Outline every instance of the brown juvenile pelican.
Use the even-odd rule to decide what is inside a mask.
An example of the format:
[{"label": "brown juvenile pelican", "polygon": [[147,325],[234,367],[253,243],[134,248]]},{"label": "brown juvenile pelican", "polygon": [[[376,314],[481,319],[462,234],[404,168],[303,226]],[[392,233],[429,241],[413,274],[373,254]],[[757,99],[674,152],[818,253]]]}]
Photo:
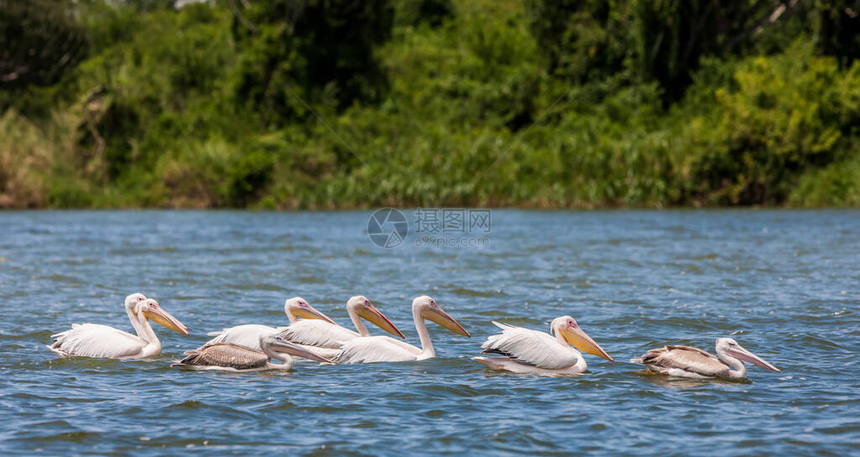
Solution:
[{"label": "brown juvenile pelican", "polygon": [[84,357],[121,359],[132,358],[144,358],[161,353],[161,344],[149,323],[150,319],[167,328],[188,336],[187,327],[159,306],[155,300],[146,298],[143,294],[136,293],[126,297],[124,305],[130,321],[137,335],[133,335],[105,325],[87,323],[83,324],[73,324],[71,329],[51,336],[55,339],[49,348],[61,357],[70,357],[75,356]]},{"label": "brown juvenile pelican", "polygon": [[[276,334],[289,327],[281,327],[277,328],[258,324],[244,324],[209,333],[208,336],[216,336],[206,344],[232,343],[260,351],[259,336],[267,334]],[[291,326],[299,323],[298,318],[321,320],[337,326],[328,316],[317,310],[301,297],[296,297],[285,300],[284,310]]]},{"label": "brown juvenile pelican", "polygon": [[313,352],[325,358],[331,358],[336,355],[345,343],[359,337],[369,337],[370,333],[362,318],[367,320],[388,332],[401,338],[405,338],[402,332],[364,296],[354,296],[347,301],[347,310],[351,320],[356,327],[357,332],[323,320],[303,320],[290,325],[281,331],[277,335],[287,340],[304,346]]},{"label": "brown juvenile pelican", "polygon": [[426,326],[425,319],[429,319],[447,329],[462,336],[470,337],[469,333],[437,304],[435,300],[428,296],[421,296],[413,299],[412,310],[413,318],[421,343],[421,348],[409,344],[386,336],[371,336],[354,339],[345,343],[332,362],[341,364],[350,363],[390,362],[423,360],[435,357],[435,351]]},{"label": "brown juvenile pelican", "polygon": [[473,359],[485,365],[490,369],[508,371],[515,373],[553,375],[566,375],[583,373],[587,367],[584,357],[572,345],[588,353],[612,361],[611,357],[579,327],[575,320],[569,316],[562,316],[553,320],[550,329],[554,337],[547,333],[493,322],[497,326],[502,329],[502,333],[490,336],[482,345],[483,353],[492,353],[499,354],[503,357],[474,357]]},{"label": "brown juvenile pelican", "polygon": [[702,350],[687,346],[667,346],[649,351],[641,357],[632,359],[632,363],[644,364],[652,372],[672,376],[703,379],[708,378],[741,379],[746,378],[746,370],[745,361],[775,372],[781,372],[778,368],[743,348],[734,340],[730,338],[716,338],[716,356]]},{"label": "brown juvenile pelican", "polygon": [[[273,335],[261,335],[259,344],[262,350],[257,350],[231,343],[223,343],[207,344],[197,349],[184,352],[187,356],[171,366],[184,366],[202,370],[255,371],[272,369],[289,370],[293,362],[292,356],[302,357],[319,362],[326,362],[328,361],[308,351],[300,346]],[[280,360],[281,364],[270,363],[270,359]]]}]

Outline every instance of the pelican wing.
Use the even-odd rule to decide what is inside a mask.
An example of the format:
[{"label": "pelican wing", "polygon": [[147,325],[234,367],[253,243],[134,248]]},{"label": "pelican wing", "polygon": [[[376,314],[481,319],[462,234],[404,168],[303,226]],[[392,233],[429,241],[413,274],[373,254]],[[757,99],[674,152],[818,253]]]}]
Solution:
[{"label": "pelican wing", "polygon": [[370,336],[366,337],[355,338],[344,343],[341,350],[333,359],[333,363],[339,364],[406,361],[416,360],[419,354],[421,354],[421,349],[386,336]]},{"label": "pelican wing", "polygon": [[54,341],[49,347],[61,357],[79,356],[87,357],[113,358],[117,359],[137,357],[149,342],[139,337],[104,325],[87,323],[79,325],[73,324],[72,329],[53,335]]},{"label": "pelican wing", "polygon": [[650,369],[663,373],[673,369],[678,369],[706,377],[714,377],[719,376],[727,371],[729,367],[712,354],[697,348],[686,346],[666,346],[662,348],[650,350],[640,358],[631,361],[644,364]]},{"label": "pelican wing", "polygon": [[211,332],[218,333],[216,337],[206,343],[204,346],[212,345],[222,343],[230,343],[256,350],[261,350],[259,339],[262,335],[277,333],[278,329],[265,325],[251,324],[247,324],[223,329],[221,332]]},{"label": "pelican wing", "polygon": [[179,361],[177,365],[209,366],[213,366],[238,369],[248,369],[261,368],[267,365],[269,358],[265,353],[232,343],[218,343],[214,344],[208,344],[195,350],[186,351],[186,357]]},{"label": "pelican wing", "polygon": [[344,342],[349,341],[360,336],[358,333],[338,325],[333,324],[319,319],[304,319],[290,325],[282,329],[278,334],[279,337],[298,344],[327,348],[340,348]]},{"label": "pelican wing", "polygon": [[546,333],[500,323],[492,322],[502,329],[502,333],[490,336],[482,345],[483,352],[500,354],[522,363],[546,369],[561,369],[570,367],[576,364],[581,356],[575,349],[566,344],[562,344],[550,335]]}]

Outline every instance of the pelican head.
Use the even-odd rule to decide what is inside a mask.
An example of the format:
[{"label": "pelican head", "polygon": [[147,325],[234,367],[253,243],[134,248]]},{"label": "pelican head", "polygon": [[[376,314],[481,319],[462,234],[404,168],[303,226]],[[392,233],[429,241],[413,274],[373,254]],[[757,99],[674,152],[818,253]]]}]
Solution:
[{"label": "pelican head", "polygon": [[277,357],[278,354],[286,354],[292,356],[300,357],[324,363],[329,361],[311,352],[299,345],[274,335],[268,334],[260,336],[260,346],[263,352],[271,357],[283,360],[281,357]]},{"label": "pelican head", "polygon": [[124,306],[133,312],[135,310],[138,303],[147,299],[142,293],[135,293],[127,296],[124,301]]},{"label": "pelican head", "polygon": [[384,330],[394,335],[405,339],[405,335],[385,316],[372,304],[370,300],[363,296],[352,296],[347,303],[347,308],[353,310],[357,315]]},{"label": "pelican head", "polygon": [[189,334],[186,327],[182,323],[160,307],[156,300],[152,299],[145,299],[137,304],[136,311],[138,314],[142,314],[147,318],[169,329],[188,336]]},{"label": "pelican head", "polygon": [[737,343],[734,339],[725,337],[716,338],[716,351],[719,356],[727,356],[738,359],[775,372],[781,372],[781,370],[747,350]]},{"label": "pelican head", "polygon": [[613,358],[608,355],[601,347],[582,330],[571,316],[562,316],[553,320],[551,324],[551,330],[554,335],[560,335],[569,343],[578,349],[582,351],[605,359],[614,362]]},{"label": "pelican head", "polygon": [[334,321],[327,316],[310,305],[307,301],[300,297],[296,297],[285,300],[285,312],[292,322],[293,320],[299,317],[307,319],[319,319],[336,325]]},{"label": "pelican head", "polygon": [[455,320],[440,307],[433,298],[425,295],[417,297],[413,301],[413,314],[416,313],[422,317],[428,319],[449,330],[455,333],[463,336],[470,337],[470,333],[467,331]]}]

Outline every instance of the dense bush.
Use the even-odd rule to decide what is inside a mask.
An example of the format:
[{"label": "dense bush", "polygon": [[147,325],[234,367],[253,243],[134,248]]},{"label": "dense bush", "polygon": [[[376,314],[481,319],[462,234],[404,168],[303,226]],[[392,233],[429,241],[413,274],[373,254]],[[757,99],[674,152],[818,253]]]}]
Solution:
[{"label": "dense bush", "polygon": [[860,130],[860,64],[855,64],[847,71],[840,71],[834,58],[814,57],[811,46],[799,42],[784,54],[771,57],[754,57],[741,62],[734,73],[732,86],[714,90],[715,105],[705,114],[691,117],[681,147],[690,151],[681,168],[687,172],[679,180],[691,183],[687,188],[690,197],[712,204],[778,204],[787,200],[800,175],[836,161],[840,162],[858,154],[856,140]]},{"label": "dense bush", "polygon": [[[198,207],[325,208],[388,205],[512,205],[536,207],[571,207],[709,205],[859,205],[860,197],[860,70],[856,13],[860,8],[851,2],[736,2],[550,1],[499,2],[495,1],[219,0],[189,3],[180,9],[163,0],[55,2],[54,9],[21,8],[14,0],[0,0],[0,13],[15,11],[14,27],[2,18],[1,38],[14,45],[14,53],[0,48],[0,58],[25,58],[23,41],[56,45],[60,36],[73,37],[38,56],[47,62],[69,49],[81,49],[39,78],[0,87],[0,207]],[[27,38],[6,34],[31,16],[54,32]]]}]

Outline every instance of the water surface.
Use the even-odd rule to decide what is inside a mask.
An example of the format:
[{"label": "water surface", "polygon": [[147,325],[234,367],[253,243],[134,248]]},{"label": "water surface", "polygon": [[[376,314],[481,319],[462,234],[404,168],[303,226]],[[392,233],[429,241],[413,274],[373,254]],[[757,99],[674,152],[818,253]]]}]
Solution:
[{"label": "water surface", "polygon": [[[678,211],[556,212],[494,211],[488,246],[455,248],[416,247],[413,233],[405,244],[393,249],[376,248],[365,233],[369,212],[304,213],[134,211],[130,212],[2,212],[0,225],[0,454],[132,453],[145,456],[193,451],[240,455],[292,452],[303,455],[525,454],[544,455],[581,450],[648,455],[719,453],[723,455],[849,455],[860,442],[860,386],[857,356],[860,352],[860,211]],[[240,323],[282,324],[284,299],[298,294],[344,325],[348,323],[343,303],[353,294],[367,295],[416,343],[410,316],[411,298],[425,293],[433,296],[474,335],[468,340],[430,324],[439,358],[418,363],[331,366],[300,362],[292,372],[236,373],[190,372],[168,367],[182,352],[206,342],[205,332]],[[555,378],[492,373],[469,359],[494,330],[491,319],[544,330],[553,317],[569,314],[617,360],[614,364],[588,355],[589,372],[583,376]],[[72,323],[95,322],[131,330],[121,304],[125,294],[143,291],[190,327],[191,338],[155,327],[165,347],[163,356],[145,361],[59,359],[43,345]],[[625,360],[663,344],[688,344],[712,351],[716,336],[728,336],[784,370],[777,374],[751,366],[747,383],[685,381],[646,376]]]}]

